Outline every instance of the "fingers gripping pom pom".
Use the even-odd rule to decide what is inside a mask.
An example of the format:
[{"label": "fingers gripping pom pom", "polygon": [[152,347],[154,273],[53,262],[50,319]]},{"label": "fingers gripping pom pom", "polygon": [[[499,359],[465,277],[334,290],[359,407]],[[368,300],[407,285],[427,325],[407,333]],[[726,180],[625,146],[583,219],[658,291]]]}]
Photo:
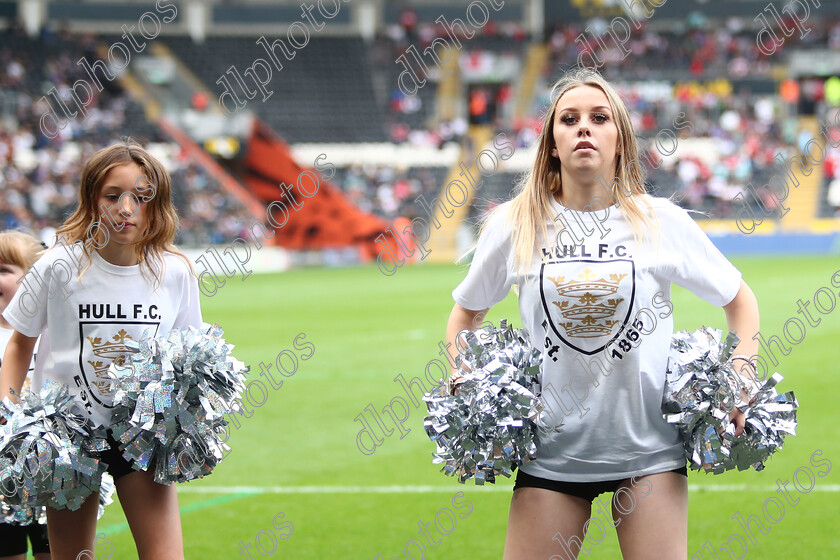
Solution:
[{"label": "fingers gripping pom pom", "polygon": [[234,347],[224,343],[222,328],[204,323],[201,328],[175,330],[159,338],[144,337],[138,342],[130,342],[135,352],[124,366],[110,365],[109,375],[114,381],[115,422],[111,428],[125,459],[134,460],[133,467],[138,470],[153,469],[155,481],[161,484],[186,481],[208,475],[230,449],[221,438],[227,424],[224,415],[240,408],[246,373],[249,368],[228,354]]},{"label": "fingers gripping pom pom", "polygon": [[764,468],[764,463],[777,449],[781,449],[786,434],[795,435],[797,402],[792,391],[779,396],[774,386],[783,378],[776,372],[750,400],[745,410],[745,428],[741,436],[734,436],[735,428],[729,421],[729,411],[742,403],[740,395],[742,381],[731,361],[732,352],[739,341],[732,331],[722,342],[720,330],[703,327],[693,333],[683,331],[675,333],[672,339],[662,405],[663,415],[666,421],[678,427],[692,469],[710,471],[717,474],[736,468],[741,471],[752,467],[759,471]]},{"label": "fingers gripping pom pom", "polygon": [[484,329],[466,333],[467,345],[463,356],[459,356],[460,368],[457,375],[461,380],[456,394],[450,394],[446,386],[438,386],[424,397],[430,415],[425,418],[425,429],[430,438],[438,446],[432,462],[444,465],[441,471],[450,476],[458,475],[461,484],[473,477],[476,484],[494,483],[496,475],[510,477],[513,465],[520,466],[536,457],[535,433],[537,417],[543,408],[539,399],[539,371],[542,354],[531,346],[526,331],[514,329],[503,320],[498,328]]},{"label": "fingers gripping pom pom", "polygon": [[47,380],[40,392],[30,392],[18,405],[5,398],[0,405],[0,413],[7,422],[0,429],[0,483],[5,504],[11,509],[2,513],[23,521],[37,514],[33,510],[38,506],[48,506],[58,509],[78,509],[89,495],[100,489],[100,482],[105,466],[92,456],[96,452],[108,449],[103,430],[94,429],[78,408],[66,385]]}]

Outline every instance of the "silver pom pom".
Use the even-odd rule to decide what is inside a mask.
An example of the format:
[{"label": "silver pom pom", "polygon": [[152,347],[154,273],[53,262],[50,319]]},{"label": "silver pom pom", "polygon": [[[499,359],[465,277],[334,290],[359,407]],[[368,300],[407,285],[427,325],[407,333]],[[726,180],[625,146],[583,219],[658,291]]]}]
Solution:
[{"label": "silver pom pom", "polygon": [[693,333],[682,331],[674,334],[671,344],[662,409],[665,420],[679,428],[691,468],[717,474],[736,468],[741,471],[752,467],[759,471],[764,468],[764,463],[777,449],[781,449],[786,434],[795,435],[797,402],[792,391],[779,396],[774,387],[783,377],[776,372],[750,400],[745,410],[745,428],[740,437],[734,437],[735,426],[729,422],[729,412],[735,407],[742,404],[740,393],[742,382],[730,359],[738,340],[732,331],[722,343],[720,330],[703,327]]},{"label": "silver pom pom", "polygon": [[[33,523],[44,525],[47,523],[46,510],[45,506],[38,506],[34,508],[23,506],[16,506],[8,504],[0,497],[0,523],[14,525],[29,525]],[[114,480],[106,471],[102,476],[99,492],[99,503],[97,519],[101,518],[104,514],[106,506],[112,504],[115,491]]]},{"label": "silver pom pom", "polygon": [[536,420],[543,408],[538,396],[541,353],[531,346],[526,330],[514,330],[503,320],[498,328],[484,329],[466,333],[467,347],[458,362],[460,366],[458,374],[463,380],[458,386],[458,394],[452,395],[444,386],[438,386],[424,397],[429,413],[424,423],[427,434],[438,446],[432,462],[444,465],[441,471],[450,476],[458,475],[461,484],[473,477],[476,484],[494,483],[496,475],[511,476],[513,466],[520,466],[536,457],[534,438],[537,429]]},{"label": "silver pom pom", "polygon": [[229,449],[220,437],[227,423],[224,416],[240,406],[246,373],[249,368],[229,355],[232,345],[225,344],[222,329],[216,325],[203,324],[201,328],[174,330],[164,336],[153,339],[145,336],[138,342],[130,343],[135,352],[124,366],[111,364],[108,375],[114,380],[114,422],[111,428],[125,459],[135,461],[132,465],[137,470],[154,469],[154,480],[162,485],[186,481],[208,475]]},{"label": "silver pom pom", "polygon": [[36,506],[35,508],[24,506],[8,504],[0,497],[0,523],[10,525],[29,525],[33,523],[46,524],[46,508],[43,506]]},{"label": "silver pom pom", "polygon": [[36,515],[35,507],[47,505],[54,508],[77,510],[91,493],[99,489],[101,476],[105,468],[93,454],[108,448],[102,431],[94,428],[78,409],[73,396],[69,394],[67,386],[47,380],[40,392],[31,392],[17,404],[5,398],[0,405],[0,413],[7,420],[0,430],[0,480],[5,504],[16,510],[7,512],[17,519],[25,520]]}]

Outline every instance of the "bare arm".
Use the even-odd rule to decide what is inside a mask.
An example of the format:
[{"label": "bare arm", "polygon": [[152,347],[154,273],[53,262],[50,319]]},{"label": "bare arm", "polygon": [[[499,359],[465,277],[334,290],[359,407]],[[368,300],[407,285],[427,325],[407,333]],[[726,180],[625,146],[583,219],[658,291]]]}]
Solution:
[{"label": "bare arm", "polygon": [[[723,307],[726,315],[728,329],[735,331],[740,340],[735,349],[734,354],[744,355],[751,358],[758,355],[759,345],[754,338],[759,331],[759,309],[755,295],[746,283],[742,279],[740,288],[736,296],[730,303]],[[734,362],[737,371],[745,378],[756,379],[754,368],[741,359]],[[744,421],[743,414],[738,410],[736,414],[730,413],[730,418],[736,421],[736,435],[740,435],[743,430]]]},{"label": "bare arm", "polygon": [[[723,308],[726,314],[728,328],[735,331],[740,340],[735,350],[735,354],[744,355],[750,358],[758,355],[759,346],[758,341],[754,339],[759,331],[759,310],[756,298],[749,286],[742,280],[739,291],[733,300]],[[742,367],[742,375],[746,375],[750,368]]]},{"label": "bare arm", "polygon": [[[447,346],[452,358],[451,363],[454,364],[454,358],[457,354],[457,350],[458,346],[456,340],[458,333],[464,330],[473,330],[477,328],[478,324],[490,309],[478,310],[469,310],[456,303],[453,308],[448,319],[446,332]],[[451,369],[453,375],[457,372],[457,368],[451,365]],[[450,383],[455,380],[451,378]]]},{"label": "bare arm", "polygon": [[28,337],[15,330],[7,345],[0,369],[0,399],[7,397],[18,400],[11,396],[10,388],[19,394],[27,374],[31,361],[37,337]]}]

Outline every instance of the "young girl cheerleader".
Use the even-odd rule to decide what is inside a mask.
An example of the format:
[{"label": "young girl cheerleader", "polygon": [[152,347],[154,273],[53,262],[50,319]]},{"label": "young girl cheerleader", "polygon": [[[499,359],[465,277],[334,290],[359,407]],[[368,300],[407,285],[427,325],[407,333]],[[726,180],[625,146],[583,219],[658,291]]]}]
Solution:
[{"label": "young girl cheerleader", "polygon": [[[152,336],[165,335],[169,330],[201,325],[197,280],[188,261],[172,244],[179,221],[171,200],[170,177],[161,164],[137,144],[129,142],[104,148],[87,160],[82,173],[78,208],[57,231],[59,242],[36,262],[3,315],[15,330],[10,340],[0,370],[0,397],[9,396],[9,389],[20,390],[37,335],[43,331],[47,335],[41,345],[32,388],[37,391],[47,378],[67,384],[94,425],[110,426],[113,394],[107,372],[110,362],[126,360],[128,339],[139,340],[146,330]],[[141,560],[183,559],[183,546],[176,488],[155,483],[151,472],[133,470],[110,437],[111,449],[100,456],[112,476]],[[82,550],[93,550],[98,500],[96,492],[76,511],[46,508],[53,559],[75,560]]]},{"label": "young girl cheerleader", "polygon": [[[745,376],[752,378],[750,357],[758,352],[753,337],[759,330],[758,303],[737,269],[721,254],[686,212],[667,200],[647,195],[628,110],[613,88],[594,71],[579,70],[557,81],[539,140],[535,162],[512,200],[502,204],[486,220],[467,276],[453,292],[455,303],[446,330],[451,343],[462,329],[473,329],[490,307],[504,299],[513,285],[517,284],[521,318],[534,346],[544,350],[541,379],[546,409],[538,421],[537,459],[519,468],[514,487],[504,553],[505,560],[576,558],[589,527],[598,543],[606,529],[599,515],[589,523],[593,500],[603,492],[615,492],[611,513],[624,559],[685,559],[687,555],[687,465],[677,429],[664,421],[660,409],[673,322],[669,288],[675,282],[710,303],[724,308],[728,326],[742,339],[736,350]],[[738,435],[743,431],[744,415],[736,408],[729,414]]]},{"label": "young girl cheerleader", "polygon": [[[19,287],[19,283],[45,246],[32,236],[18,231],[5,231],[0,234],[0,314],[6,309]],[[26,560],[28,538],[35,560],[50,560],[47,526],[33,521],[25,526],[13,522],[5,523],[0,513],[0,558],[7,560]],[[4,352],[13,332],[13,327],[0,315],[0,355]],[[31,375],[34,365],[34,359],[30,364],[21,394],[26,394],[31,384]]]}]

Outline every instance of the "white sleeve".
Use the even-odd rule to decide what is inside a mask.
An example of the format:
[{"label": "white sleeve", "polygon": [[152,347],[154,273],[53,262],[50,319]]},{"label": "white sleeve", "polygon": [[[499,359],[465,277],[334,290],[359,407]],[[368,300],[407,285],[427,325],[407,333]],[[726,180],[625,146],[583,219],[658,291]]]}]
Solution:
[{"label": "white sleeve", "polygon": [[189,326],[200,327],[202,321],[202,317],[199,298],[199,291],[197,278],[191,272],[186,264],[178,256],[178,259],[183,267],[183,275],[181,281],[181,296],[180,305],[173,325],[173,329],[186,328]]},{"label": "white sleeve", "polygon": [[663,268],[664,274],[670,281],[687,289],[710,304],[721,307],[732,301],[739,291],[742,275],[715,246],[706,234],[684,209],[674,207],[672,223],[662,223],[662,239],[667,245],[667,263]]},{"label": "white sleeve", "polygon": [[37,337],[45,327],[47,322],[47,305],[50,297],[62,297],[63,293],[54,292],[49,286],[52,279],[52,255],[44,255],[31,266],[21,281],[17,291],[3,312],[3,316],[14,329],[26,336]]},{"label": "white sleeve", "polygon": [[467,309],[475,311],[489,308],[503,300],[509,292],[513,282],[513,275],[509,269],[508,257],[510,250],[510,239],[504,221],[505,212],[497,212],[490,220],[479,238],[472,262],[466,277],[452,292],[452,296],[456,303]]}]

